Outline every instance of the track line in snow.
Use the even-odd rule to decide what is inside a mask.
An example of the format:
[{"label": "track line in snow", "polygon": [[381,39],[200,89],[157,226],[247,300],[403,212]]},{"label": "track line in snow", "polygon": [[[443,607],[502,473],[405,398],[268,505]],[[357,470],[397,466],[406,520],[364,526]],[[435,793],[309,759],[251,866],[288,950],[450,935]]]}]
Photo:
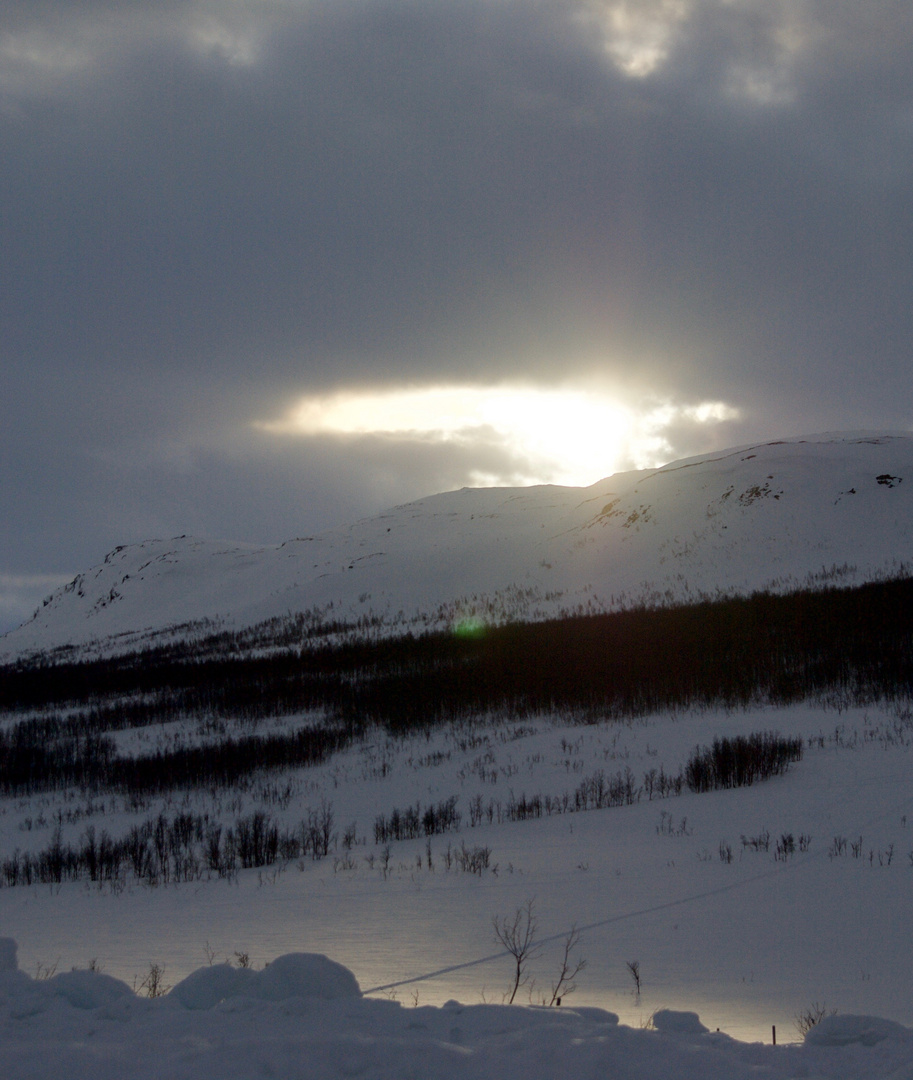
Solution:
[{"label": "track line in snow", "polygon": [[[582,926],[578,926],[537,940],[538,946],[565,940],[572,929],[581,934],[632,919],[684,906],[745,887],[776,876],[803,868],[825,856],[826,850],[822,849],[760,872],[738,881],[676,899],[611,916]],[[377,986],[362,992],[366,995],[383,992],[405,986],[427,981],[459,971],[465,970],[508,957],[510,953],[504,950],[483,957],[444,967],[431,972]],[[867,829],[882,820],[913,809],[913,797],[909,797],[896,807],[876,815],[864,822],[862,828]]]}]

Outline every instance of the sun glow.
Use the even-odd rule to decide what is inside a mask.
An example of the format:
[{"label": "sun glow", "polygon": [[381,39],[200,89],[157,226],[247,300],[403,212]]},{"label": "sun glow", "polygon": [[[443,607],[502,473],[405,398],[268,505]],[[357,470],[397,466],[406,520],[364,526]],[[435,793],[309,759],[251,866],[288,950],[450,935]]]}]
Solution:
[{"label": "sun glow", "polygon": [[686,406],[663,403],[635,410],[603,391],[575,388],[436,386],[395,390],[346,392],[303,398],[279,420],[255,422],[258,429],[277,435],[379,436],[417,443],[456,443],[468,448],[499,449],[506,464],[502,472],[471,470],[468,483],[483,486],[555,483],[576,486],[588,485],[620,469],[652,467],[667,462],[674,451],[664,432],[684,420],[701,426],[736,418],[738,411],[719,401]]},{"label": "sun glow", "polygon": [[629,77],[642,78],[649,76],[664,64],[679,26],[687,19],[691,12],[691,0],[591,0],[585,9],[586,17],[593,20],[603,35],[605,51],[617,69]]}]

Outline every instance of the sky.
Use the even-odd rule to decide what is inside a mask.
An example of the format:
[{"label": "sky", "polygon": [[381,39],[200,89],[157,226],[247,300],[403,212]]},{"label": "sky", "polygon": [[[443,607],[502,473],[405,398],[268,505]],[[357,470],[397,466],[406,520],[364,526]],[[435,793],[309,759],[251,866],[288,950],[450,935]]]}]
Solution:
[{"label": "sky", "polygon": [[574,484],[727,446],[829,430],[911,430],[910,355],[913,342],[913,5],[900,0],[292,0],[5,0],[0,16],[0,630],[18,624],[51,588],[97,563],[116,545],[180,533],[268,544],[315,533],[427,494],[469,485]]}]

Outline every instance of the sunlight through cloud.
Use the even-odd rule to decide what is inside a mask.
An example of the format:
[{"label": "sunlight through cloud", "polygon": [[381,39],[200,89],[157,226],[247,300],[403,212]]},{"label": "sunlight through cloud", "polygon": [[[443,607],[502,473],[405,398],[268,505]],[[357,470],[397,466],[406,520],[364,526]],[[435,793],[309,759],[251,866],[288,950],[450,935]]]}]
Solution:
[{"label": "sunlight through cloud", "polygon": [[676,29],[690,14],[690,4],[685,0],[655,0],[651,2],[639,2],[635,0],[596,0],[589,5],[589,13],[596,21],[605,37],[605,51],[618,69],[628,76],[642,78],[650,75],[664,63],[668,56]]},{"label": "sunlight through cloud", "polygon": [[660,403],[636,410],[602,391],[566,388],[438,386],[380,391],[355,391],[303,398],[279,420],[254,422],[257,429],[276,435],[386,436],[419,443],[459,442],[466,447],[500,445],[516,464],[512,473],[501,475],[472,471],[469,483],[482,485],[554,483],[577,486],[588,485],[620,469],[653,467],[665,463],[675,453],[666,432],[675,424],[709,425],[737,418],[739,411],[721,402],[704,402],[694,405]]},{"label": "sunlight through cloud", "polygon": [[761,48],[743,49],[743,55],[733,58],[729,63],[725,91],[759,106],[780,106],[790,104],[796,97],[795,74],[799,62],[819,33],[807,19],[801,8],[782,3],[772,11]]}]

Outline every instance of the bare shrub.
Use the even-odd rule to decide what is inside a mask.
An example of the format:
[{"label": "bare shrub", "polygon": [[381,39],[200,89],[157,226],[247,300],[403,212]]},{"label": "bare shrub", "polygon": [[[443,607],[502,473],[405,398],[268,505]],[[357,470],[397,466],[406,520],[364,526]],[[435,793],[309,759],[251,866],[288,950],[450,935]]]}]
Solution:
[{"label": "bare shrub", "polygon": [[529,900],[526,904],[516,910],[512,916],[494,917],[492,921],[495,937],[514,960],[514,971],[512,984],[505,997],[507,1003],[512,1004],[520,987],[526,985],[529,981],[528,965],[532,959],[539,955],[540,949],[536,942],[537,922],[534,913],[534,900]]},{"label": "bare shrub", "polygon": [[827,1015],[835,1015],[838,1009],[832,1009],[828,1011],[825,1004],[821,1004],[814,1002],[811,1006],[796,1014],[794,1018],[794,1025],[801,1036],[804,1036]]},{"label": "bare shrub", "polygon": [[489,868],[492,849],[486,845],[477,845],[468,849],[464,841],[460,848],[454,851],[453,856],[459,869],[464,872],[473,873],[482,876],[483,872]]},{"label": "bare shrub", "polygon": [[161,997],[168,993],[171,987],[164,983],[165,966],[155,963],[151,963],[147,974],[140,982],[134,982],[134,991],[138,994],[143,993],[146,997],[153,999]]},{"label": "bare shrub", "polygon": [[573,959],[571,954],[578,947],[580,940],[580,934],[575,925],[565,938],[563,945],[563,953],[557,979],[552,985],[551,999],[546,1003],[550,1006],[560,1005],[562,999],[576,990],[576,978],[586,967],[586,960],[581,958]]}]

